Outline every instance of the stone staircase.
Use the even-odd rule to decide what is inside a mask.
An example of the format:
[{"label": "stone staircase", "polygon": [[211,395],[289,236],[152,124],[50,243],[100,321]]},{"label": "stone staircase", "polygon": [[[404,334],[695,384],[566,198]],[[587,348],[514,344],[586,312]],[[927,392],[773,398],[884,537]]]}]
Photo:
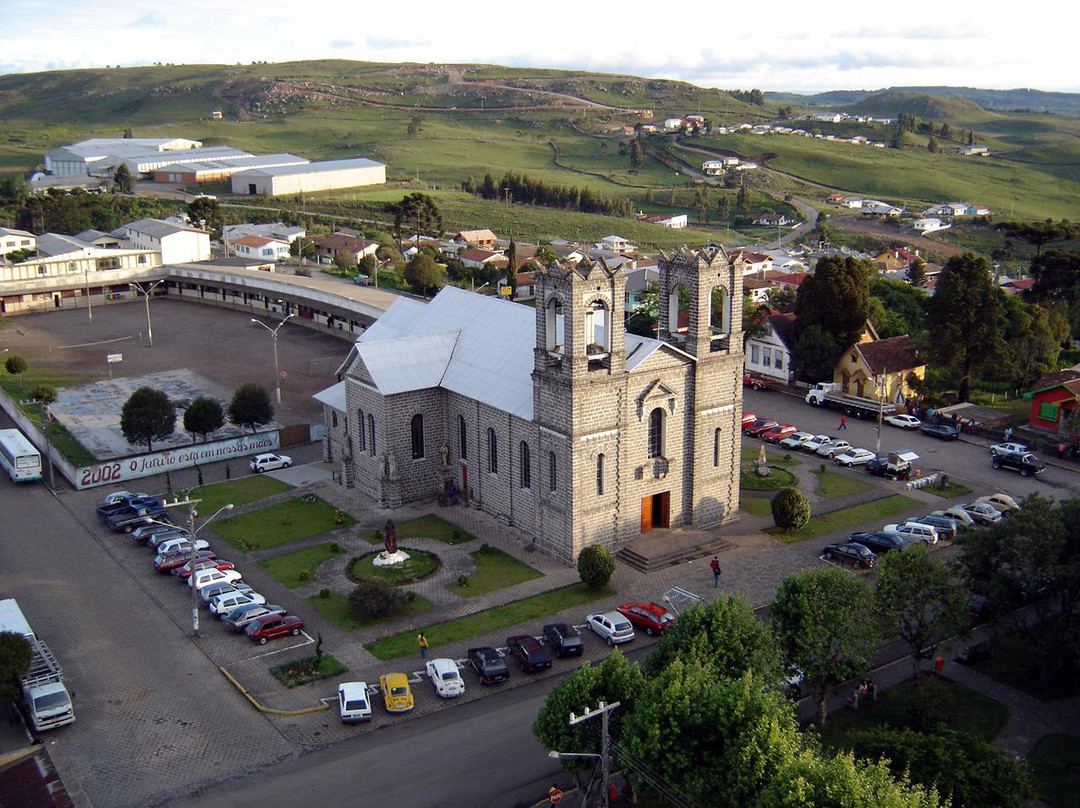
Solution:
[{"label": "stone staircase", "polygon": [[643,538],[634,540],[615,553],[617,558],[640,572],[648,573],[696,559],[721,553],[734,546],[731,541],[716,534],[703,531],[675,529],[653,531]]}]

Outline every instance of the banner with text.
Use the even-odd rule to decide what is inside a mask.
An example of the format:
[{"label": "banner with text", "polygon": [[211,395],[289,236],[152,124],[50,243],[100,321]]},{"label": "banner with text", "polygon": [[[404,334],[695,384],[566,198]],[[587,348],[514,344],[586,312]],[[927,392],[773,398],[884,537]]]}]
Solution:
[{"label": "banner with text", "polygon": [[199,444],[148,454],[113,460],[77,469],[74,483],[78,489],[90,488],[219,461],[271,451],[279,447],[279,433],[275,430],[247,436],[203,444]]}]

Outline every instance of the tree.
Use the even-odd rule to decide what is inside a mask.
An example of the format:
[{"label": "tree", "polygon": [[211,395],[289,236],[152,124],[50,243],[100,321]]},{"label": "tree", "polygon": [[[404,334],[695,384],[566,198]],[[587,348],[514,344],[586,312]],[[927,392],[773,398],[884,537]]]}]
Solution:
[{"label": "tree", "polygon": [[695,204],[698,220],[701,224],[707,222],[710,204],[708,188],[703,186],[698,188],[695,192]]},{"label": "tree", "polygon": [[918,260],[913,260],[907,268],[905,274],[906,279],[910,285],[916,288],[921,288],[925,286],[926,280],[926,267],[925,262]]},{"label": "tree", "polygon": [[407,134],[410,139],[415,139],[421,137],[423,128],[423,118],[418,115],[411,118],[407,128]]},{"label": "tree", "polygon": [[953,132],[948,122],[943,122],[940,132],[940,135],[943,140],[948,140],[952,139]]},{"label": "tree", "polygon": [[[582,714],[591,709],[595,709],[600,701],[611,704],[617,701],[621,705],[609,716],[609,731],[611,739],[618,742],[621,737],[623,723],[631,713],[646,683],[638,665],[629,663],[617,649],[596,666],[587,662],[550,690],[532,726],[533,735],[546,749],[564,752],[599,754],[602,746],[600,721],[587,721],[571,726],[568,720],[571,713]],[[564,767],[574,771],[595,765],[595,759],[567,757],[563,759]]]},{"label": "tree", "polygon": [[57,392],[54,386],[46,384],[42,384],[35,387],[31,392],[31,399],[43,407],[48,407],[57,400]]},{"label": "tree", "polygon": [[740,185],[736,200],[736,209],[741,213],[745,213],[749,210],[751,202],[751,196],[749,187],[745,182]]},{"label": "tree", "polygon": [[995,359],[1002,349],[1003,317],[1002,292],[993,286],[990,265],[986,258],[968,252],[948,259],[939,276],[934,296],[928,303],[928,323],[931,353],[938,362],[959,374],[958,399],[963,402],[968,401],[973,370]]},{"label": "tree", "polygon": [[830,566],[788,575],[781,584],[771,608],[774,626],[785,661],[801,669],[810,693],[817,704],[820,724],[826,724],[829,696],[838,684],[867,671],[876,646],[877,632],[874,621],[866,619],[871,610],[872,597],[866,581],[837,567]]},{"label": "tree", "polygon": [[730,200],[728,194],[721,192],[717,204],[718,219],[722,222],[727,222],[730,217]]},{"label": "tree", "polygon": [[636,169],[639,169],[643,167],[645,163],[645,155],[639,140],[634,140],[630,152],[630,158],[631,166]]},{"label": "tree", "polygon": [[1003,296],[1001,300],[1003,324],[1003,350],[995,362],[987,364],[985,375],[991,379],[1009,382],[1020,388],[1027,388],[1044,375],[1058,368],[1058,359],[1062,344],[1068,339],[1070,327],[1067,318],[1056,316],[1053,310],[1034,304],[1029,304],[1018,296]]},{"label": "tree", "polygon": [[785,531],[795,531],[800,529],[809,521],[811,509],[809,500],[802,492],[794,488],[784,488],[773,497],[770,505],[773,518],[776,526]]},{"label": "tree", "polygon": [[1031,271],[1036,282],[1033,292],[1038,301],[1063,300],[1070,304],[1075,304],[1080,298],[1080,252],[1062,249],[1053,249],[1036,257],[1031,264]]},{"label": "tree", "polygon": [[1020,239],[1036,247],[1036,260],[1041,256],[1042,247],[1051,242],[1077,238],[1077,228],[1064,219],[1056,223],[1049,218],[1044,222],[1001,222],[997,224],[998,229],[1003,230],[1012,236]]},{"label": "tree", "polygon": [[952,580],[948,569],[922,545],[913,544],[884,555],[879,563],[873,603],[874,612],[882,627],[884,636],[898,636],[910,649],[914,676],[918,674],[922,660],[933,658],[939,640],[966,629],[968,612],[966,598],[961,590]]},{"label": "tree", "polygon": [[517,275],[518,269],[516,241],[511,237],[508,247],[507,254],[508,264],[507,275],[507,279],[510,290],[509,300],[515,300],[517,295]]},{"label": "tree", "polygon": [[347,271],[356,267],[356,259],[354,254],[350,251],[346,249],[339,249],[334,253],[333,263],[336,268]]},{"label": "tree", "polygon": [[196,227],[209,231],[216,238],[220,233],[224,220],[219,201],[214,197],[202,195],[192,200],[188,205],[188,215],[191,221]]},{"label": "tree", "polygon": [[274,410],[270,397],[266,389],[254,383],[241,384],[235,391],[227,409],[228,420],[236,425],[249,427],[255,434],[257,426],[269,423],[273,420]]},{"label": "tree", "polygon": [[134,190],[135,180],[126,164],[122,162],[115,171],[113,176],[114,190],[127,194],[131,194]]},{"label": "tree", "polygon": [[302,266],[306,259],[314,257],[317,252],[317,246],[311,238],[302,236],[293,240],[289,248],[290,255],[299,258]]},{"label": "tree", "polygon": [[643,667],[648,675],[657,675],[677,659],[686,664],[711,668],[717,677],[738,678],[749,672],[769,683],[777,681],[781,670],[778,648],[767,623],[757,619],[748,603],[737,595],[725,595],[704,604],[695,605],[681,613],[676,621],[663,632],[659,642],[645,660]]},{"label": "tree", "polygon": [[742,301],[742,326],[744,353],[746,352],[746,345],[752,339],[758,339],[764,336],[768,330],[766,319],[772,312],[769,305],[756,303],[748,294],[744,294]]},{"label": "tree", "polygon": [[426,194],[415,192],[405,196],[399,203],[388,205],[394,217],[395,236],[400,243],[404,233],[408,233],[418,241],[421,235],[426,234],[438,237],[443,233],[443,222],[441,213],[433,198]]},{"label": "tree", "polygon": [[215,399],[204,396],[199,396],[191,402],[185,410],[183,417],[183,429],[193,435],[200,435],[205,443],[209,434],[219,429],[225,424],[224,412],[220,403]]},{"label": "tree", "polygon": [[852,257],[830,256],[819,260],[812,275],[806,278],[799,286],[794,309],[796,316],[794,331],[793,362],[798,370],[799,377],[805,381],[819,381],[832,378],[834,367],[841,354],[857,342],[865,330],[869,308],[869,274],[865,263]]},{"label": "tree", "polygon": [[29,642],[20,634],[12,632],[0,632],[0,699],[5,699],[12,702],[18,702],[20,695],[19,678],[29,671],[32,658],[32,650]]},{"label": "tree", "polygon": [[132,444],[146,443],[148,451],[153,451],[153,441],[165,439],[174,433],[176,417],[175,407],[165,392],[144,386],[135,390],[122,407],[120,422],[121,431],[127,441]]},{"label": "tree", "polygon": [[122,139],[131,139],[134,137],[132,128],[128,127],[123,130]]},{"label": "tree", "polygon": [[349,604],[354,614],[358,619],[367,621],[386,617],[392,614],[404,603],[406,596],[401,590],[381,578],[360,578],[348,598]]},{"label": "tree", "polygon": [[609,550],[604,545],[594,544],[583,549],[579,554],[577,561],[577,568],[582,582],[591,589],[600,589],[606,587],[615,569],[615,561]]},{"label": "tree", "polygon": [[926,330],[926,315],[927,295],[904,281],[875,278],[870,283],[871,302],[878,300],[882,311],[888,311],[898,324],[895,332],[883,335],[876,314],[871,311],[868,316],[881,336],[895,336],[908,333],[914,339],[920,339]]},{"label": "tree", "polygon": [[404,279],[417,293],[427,297],[428,290],[441,288],[444,283],[444,269],[428,255],[418,251],[408,262],[404,271]]},{"label": "tree", "polygon": [[28,368],[28,362],[20,355],[13,354],[5,360],[5,368],[8,373],[16,377],[18,384],[18,388],[20,395],[22,391],[21,382],[21,376]]},{"label": "tree", "polygon": [[929,153],[933,154],[939,152],[939,144],[937,138],[932,135],[928,139],[926,148]]}]

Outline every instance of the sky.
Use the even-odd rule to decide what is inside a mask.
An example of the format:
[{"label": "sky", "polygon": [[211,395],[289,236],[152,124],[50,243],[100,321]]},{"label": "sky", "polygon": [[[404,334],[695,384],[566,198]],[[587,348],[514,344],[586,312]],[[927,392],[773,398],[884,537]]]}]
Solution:
[{"label": "sky", "polygon": [[584,70],[682,80],[708,87],[808,93],[836,89],[877,89],[893,86],[966,86],[994,89],[1028,88],[1080,92],[1080,71],[1074,67],[1070,25],[1050,23],[1061,14],[1056,1],[1036,0],[1020,5],[993,0],[988,3],[897,4],[878,0],[786,0],[732,5],[686,0],[671,7],[664,3],[551,0],[534,3],[485,0],[389,2],[266,0],[188,0],[169,4],[130,0],[0,0],[5,42],[0,52],[0,74],[119,65],[273,62],[327,58],[385,62],[460,62]]}]

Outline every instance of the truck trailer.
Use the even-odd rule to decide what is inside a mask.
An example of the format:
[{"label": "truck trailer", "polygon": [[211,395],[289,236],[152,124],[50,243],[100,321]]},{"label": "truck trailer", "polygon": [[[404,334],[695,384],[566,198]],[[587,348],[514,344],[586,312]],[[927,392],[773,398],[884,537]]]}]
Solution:
[{"label": "truck trailer", "polygon": [[834,382],[822,382],[814,385],[805,396],[805,401],[811,405],[821,407],[830,407],[842,410],[845,414],[859,419],[890,415],[896,412],[896,406],[889,402],[845,394],[841,390],[840,385]]}]

